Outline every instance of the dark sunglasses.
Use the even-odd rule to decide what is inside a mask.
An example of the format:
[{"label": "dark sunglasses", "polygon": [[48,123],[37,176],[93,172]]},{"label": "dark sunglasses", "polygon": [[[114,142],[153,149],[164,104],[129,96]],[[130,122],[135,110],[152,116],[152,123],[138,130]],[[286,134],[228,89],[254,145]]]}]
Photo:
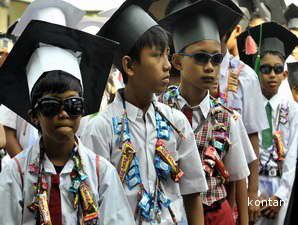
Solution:
[{"label": "dark sunglasses", "polygon": [[184,56],[186,56],[194,58],[197,64],[201,65],[205,65],[206,64],[210,61],[213,65],[217,65],[221,64],[221,63],[223,59],[223,55],[220,53],[211,54],[204,52],[197,52],[199,53],[192,54],[182,53],[178,53]]},{"label": "dark sunglasses", "polygon": [[44,97],[38,100],[35,106],[34,105],[34,110],[41,112],[44,116],[48,117],[52,117],[59,114],[59,113],[62,109],[66,111],[69,115],[70,116],[79,116],[84,114],[84,99],[81,97],[76,97],[78,96],[74,97],[71,97],[63,100],[58,98],[52,97]]},{"label": "dark sunglasses", "polygon": [[260,69],[259,69],[262,74],[270,74],[272,71],[273,70],[275,74],[280,74],[284,72],[284,66],[282,65],[278,65],[272,66],[268,64],[264,64],[260,66]]}]

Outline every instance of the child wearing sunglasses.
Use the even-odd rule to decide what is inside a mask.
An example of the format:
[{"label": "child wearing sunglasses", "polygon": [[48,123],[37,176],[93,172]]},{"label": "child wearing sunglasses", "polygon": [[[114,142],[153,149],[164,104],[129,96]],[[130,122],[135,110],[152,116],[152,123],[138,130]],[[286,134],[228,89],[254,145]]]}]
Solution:
[{"label": "child wearing sunglasses", "polygon": [[[111,225],[125,224],[134,225],[135,223],[116,170],[109,162],[84,146],[75,134],[79,126],[82,115],[97,112],[113,58],[113,53],[116,49],[118,44],[110,40],[62,26],[40,21],[31,21],[22,34],[7,59],[0,72],[1,86],[1,99],[3,104],[34,125],[39,130],[40,138],[34,145],[18,154],[6,167],[0,176],[0,224],[56,225],[69,224],[100,224]],[[58,8],[50,8],[47,12],[65,21],[64,15]],[[29,115],[25,112],[29,110]]]},{"label": "child wearing sunglasses", "polygon": [[[223,57],[221,53],[220,39],[226,32],[230,30],[235,22],[239,20],[241,15],[233,11],[229,8],[215,1],[205,0],[194,3],[186,0],[184,1],[174,1],[168,7],[167,17],[159,21],[161,25],[168,29],[172,32],[174,45],[176,52],[173,57],[172,62],[175,68],[180,71],[181,79],[180,86],[169,90],[163,97],[164,101],[171,106],[179,109],[186,115],[195,133],[198,149],[202,159],[208,186],[208,191],[201,193],[203,203],[205,224],[210,225],[229,224],[234,225],[234,221],[231,208],[227,200],[229,196],[224,186],[230,182],[240,182],[244,183],[241,190],[242,197],[238,203],[240,219],[240,224],[248,224],[247,203],[247,194],[245,182],[242,181],[246,179],[249,173],[244,153],[244,145],[250,143],[242,122],[238,115],[233,113],[233,111],[224,107],[215,99],[210,96],[208,90],[213,87],[217,81],[220,67]],[[222,19],[221,15],[225,15],[225,19]]]},{"label": "child wearing sunglasses", "polygon": [[117,93],[115,99],[104,112],[90,120],[82,139],[85,144],[109,160],[118,169],[118,173],[125,189],[131,208],[134,213],[137,224],[179,224],[183,217],[183,199],[188,219],[189,225],[203,225],[203,212],[199,192],[206,191],[207,186],[192,130],[183,114],[157,101],[155,95],[164,91],[169,83],[169,73],[171,66],[168,60],[168,38],[167,34],[146,11],[150,8],[152,3],[136,1],[126,1],[102,28],[99,32],[100,35],[120,42],[121,53],[116,62],[117,67],[122,73],[127,86]]},{"label": "child wearing sunglasses", "polygon": [[[273,22],[269,22],[250,29],[238,37],[238,46],[242,52],[243,60],[256,69],[259,76],[263,97],[260,101],[262,101],[267,114],[267,119],[270,127],[259,133],[260,158],[259,175],[259,187],[260,197],[262,201],[261,212],[261,216],[256,224],[268,225],[277,224],[275,225],[283,224],[294,177],[297,155],[298,137],[297,133],[298,123],[298,114],[297,103],[290,99],[283,97],[278,91],[282,81],[285,77],[284,67],[285,61],[298,43],[297,37],[281,25]],[[259,44],[258,51],[255,55],[245,55],[245,41],[249,35],[255,42]]]}]

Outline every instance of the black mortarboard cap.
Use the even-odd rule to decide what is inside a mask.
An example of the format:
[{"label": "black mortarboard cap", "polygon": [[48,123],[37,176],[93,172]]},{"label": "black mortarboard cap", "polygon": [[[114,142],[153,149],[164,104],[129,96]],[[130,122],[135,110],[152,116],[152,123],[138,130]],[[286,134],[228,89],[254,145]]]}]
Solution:
[{"label": "black mortarboard cap", "polygon": [[286,10],[284,16],[285,14],[285,17],[287,21],[287,25],[289,29],[298,29],[298,7],[294,4],[290,4]]},{"label": "black mortarboard cap", "polygon": [[[283,55],[285,59],[291,54],[293,50],[298,44],[298,40],[296,36],[286,28],[279,24],[274,22],[267,22],[258,26],[250,28],[246,31],[241,34],[237,37],[237,43],[239,51],[240,59],[247,64],[253,68],[255,68],[255,59],[257,54],[262,55],[263,52],[269,51],[273,51],[278,52]],[[246,42],[249,35],[251,36],[258,47],[258,53],[249,55],[246,54],[247,51],[246,46]]]},{"label": "black mortarboard cap", "polygon": [[287,64],[288,72],[288,80],[290,87],[298,87],[298,62],[293,62],[295,63],[289,63]]},{"label": "black mortarboard cap", "polygon": [[[36,52],[48,46],[59,49],[66,52],[80,54],[78,58],[78,65],[81,78],[81,82],[83,86],[83,96],[85,100],[85,110],[86,114],[91,114],[98,111],[103,93],[113,60],[113,55],[118,47],[118,43],[110,40],[60,25],[53,24],[42,21],[31,21],[22,34],[14,46],[0,70],[0,101],[14,112],[30,122],[27,113],[30,108],[30,92],[32,84],[29,83],[30,78],[27,71],[31,61]],[[54,71],[57,68],[65,68],[66,60],[62,60],[52,66]],[[37,61],[42,60],[37,56]],[[43,75],[37,73],[37,77]]]},{"label": "black mortarboard cap", "polygon": [[158,25],[156,21],[147,13],[148,8],[152,5],[153,0],[126,0],[120,7],[112,16],[103,26],[97,34],[98,35],[114,40],[120,43],[120,47],[121,51],[116,60],[115,61],[115,65],[119,68],[121,68],[121,57],[126,54],[128,54],[137,41],[141,38],[144,33],[154,26]]},{"label": "black mortarboard cap", "polygon": [[159,20],[159,24],[172,33],[175,50],[178,51],[193,43],[204,40],[214,40],[220,42],[221,37],[233,29],[238,23],[242,17],[242,12],[236,12],[230,8],[214,0],[201,0],[197,1],[185,0],[178,0],[169,2],[166,12],[166,17]]}]

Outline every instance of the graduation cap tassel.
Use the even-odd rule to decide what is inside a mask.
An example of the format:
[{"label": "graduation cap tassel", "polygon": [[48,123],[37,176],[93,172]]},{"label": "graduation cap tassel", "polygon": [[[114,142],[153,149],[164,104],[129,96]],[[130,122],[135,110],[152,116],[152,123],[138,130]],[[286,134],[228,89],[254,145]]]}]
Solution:
[{"label": "graduation cap tassel", "polygon": [[251,35],[248,35],[245,41],[245,54],[248,55],[253,55],[257,53],[257,46],[254,40]]}]

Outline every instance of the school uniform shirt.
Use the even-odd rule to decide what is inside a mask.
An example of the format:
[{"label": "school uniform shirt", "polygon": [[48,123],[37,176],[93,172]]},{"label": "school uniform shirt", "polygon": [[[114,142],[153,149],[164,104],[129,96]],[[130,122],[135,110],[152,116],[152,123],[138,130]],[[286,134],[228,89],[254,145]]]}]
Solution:
[{"label": "school uniform shirt", "polygon": [[[227,102],[226,106],[240,113],[244,125],[248,134],[256,133],[268,128],[268,124],[266,118],[266,113],[260,100],[262,96],[262,94],[259,82],[257,75],[254,70],[235,57],[234,57],[227,51],[224,57],[220,67],[219,87],[220,93],[226,93],[227,97]],[[240,70],[238,78],[239,82],[239,86],[236,93],[231,91],[226,92],[228,82],[229,72],[231,68],[237,71]]]},{"label": "school uniform shirt", "polygon": [[[1,201],[0,208],[0,224],[11,225],[36,225],[34,213],[30,212],[27,207],[33,201],[34,193],[33,184],[37,182],[37,175],[29,172],[29,165],[37,161],[40,153],[39,141],[33,146],[17,155],[16,158],[23,173],[23,179],[21,180],[20,172],[17,164],[15,160],[11,160],[0,175],[0,197]],[[122,186],[115,169],[108,161],[101,157],[99,160],[99,167],[96,167],[96,155],[88,149],[79,141],[78,144],[78,149],[84,168],[85,173],[88,175],[87,182],[94,197],[95,202],[98,204],[100,213],[98,224],[103,225],[117,225],[122,224],[135,225],[134,219],[123,190]],[[62,225],[71,225],[78,224],[77,210],[73,209],[73,195],[68,191],[72,184],[70,174],[74,166],[73,160],[69,160],[64,167],[60,174],[60,192],[61,198],[62,220]],[[45,156],[44,167],[46,175],[46,180],[50,187],[51,181],[51,175],[56,173],[54,166],[47,156]],[[99,175],[97,175],[96,168],[99,168]]]},{"label": "school uniform shirt", "polygon": [[[181,195],[185,195],[204,191],[208,190],[199,154],[196,145],[193,132],[186,118],[182,113],[163,104],[158,102],[154,99],[155,104],[159,109],[184,135],[187,139],[182,139],[173,130],[169,140],[165,141],[166,147],[185,175],[181,179],[179,183],[175,183],[170,177],[167,181],[161,181],[162,188],[166,196],[172,201],[170,206],[173,211],[178,222],[182,219],[184,210]],[[145,113],[140,109],[126,101],[125,101],[127,111],[129,128],[131,136],[131,141],[136,151],[136,157],[138,158],[141,178],[145,189],[148,193],[154,193],[157,176],[154,165],[155,147],[157,138],[156,127],[155,110],[152,103]],[[123,105],[121,96],[118,91],[113,102],[108,106],[106,111],[98,114],[97,116],[91,119],[82,137],[83,143],[90,148],[107,159],[117,168],[120,161],[121,153],[117,141],[118,135],[115,134],[112,122],[112,118],[117,118],[120,122],[123,115]],[[134,213],[138,202],[137,198],[139,189],[138,187],[129,190],[126,184],[124,185],[125,191]],[[172,219],[167,208],[162,207],[161,221],[160,225],[165,225],[172,224]],[[145,221],[141,224],[152,224]]]},{"label": "school uniform shirt", "polygon": [[[280,113],[280,106],[288,107],[288,115],[287,122],[283,124],[280,122],[278,130],[280,130],[282,134],[283,143],[285,148],[285,159],[282,165],[282,173],[281,177],[276,176],[274,177],[270,176],[260,175],[259,189],[261,194],[261,196],[268,197],[275,195],[286,203],[282,207],[279,213],[277,218],[274,220],[269,220],[265,218],[261,218],[258,222],[258,224],[274,224],[278,225],[283,223],[286,212],[288,202],[292,188],[293,183],[295,175],[295,171],[298,147],[298,104],[292,100],[286,99],[279,94],[277,94],[269,100],[263,96],[262,100],[264,109],[268,102],[270,103],[272,110],[272,130],[273,132],[277,130],[278,116]],[[259,135],[260,151],[260,161],[261,165],[265,165],[267,163],[268,167],[275,169],[277,169],[278,165],[276,161],[270,158],[270,153],[273,150],[271,145],[268,149],[264,149],[262,145],[262,134],[260,131]],[[273,152],[274,156],[277,157],[276,152]]]},{"label": "school uniform shirt", "polygon": [[1,104],[0,109],[0,122],[2,125],[10,128],[16,130],[16,136],[18,141],[22,148],[22,149],[26,149],[30,147],[37,141],[39,137],[37,129],[30,124],[15,113],[5,106]]},{"label": "school uniform shirt", "polygon": [[[230,176],[228,181],[235,181],[239,180],[244,179],[249,176],[249,171],[244,153],[244,149],[246,144],[250,143],[249,139],[245,130],[240,117],[236,121],[232,116],[230,122],[230,127],[229,138],[231,143],[228,150],[223,158],[223,162],[227,171],[228,171]],[[193,112],[192,117],[192,129],[195,131],[208,117],[209,113],[211,109],[210,102],[210,97],[209,92],[199,105],[191,107],[186,100],[180,95],[177,98],[178,107],[182,109],[183,107],[187,106],[192,108]],[[223,185],[220,184],[210,183],[207,178],[208,185],[208,190],[207,194],[204,194],[205,198],[202,199],[204,204],[209,205],[213,203],[226,197],[226,191]],[[247,145],[251,147],[252,149],[251,145]]]}]

